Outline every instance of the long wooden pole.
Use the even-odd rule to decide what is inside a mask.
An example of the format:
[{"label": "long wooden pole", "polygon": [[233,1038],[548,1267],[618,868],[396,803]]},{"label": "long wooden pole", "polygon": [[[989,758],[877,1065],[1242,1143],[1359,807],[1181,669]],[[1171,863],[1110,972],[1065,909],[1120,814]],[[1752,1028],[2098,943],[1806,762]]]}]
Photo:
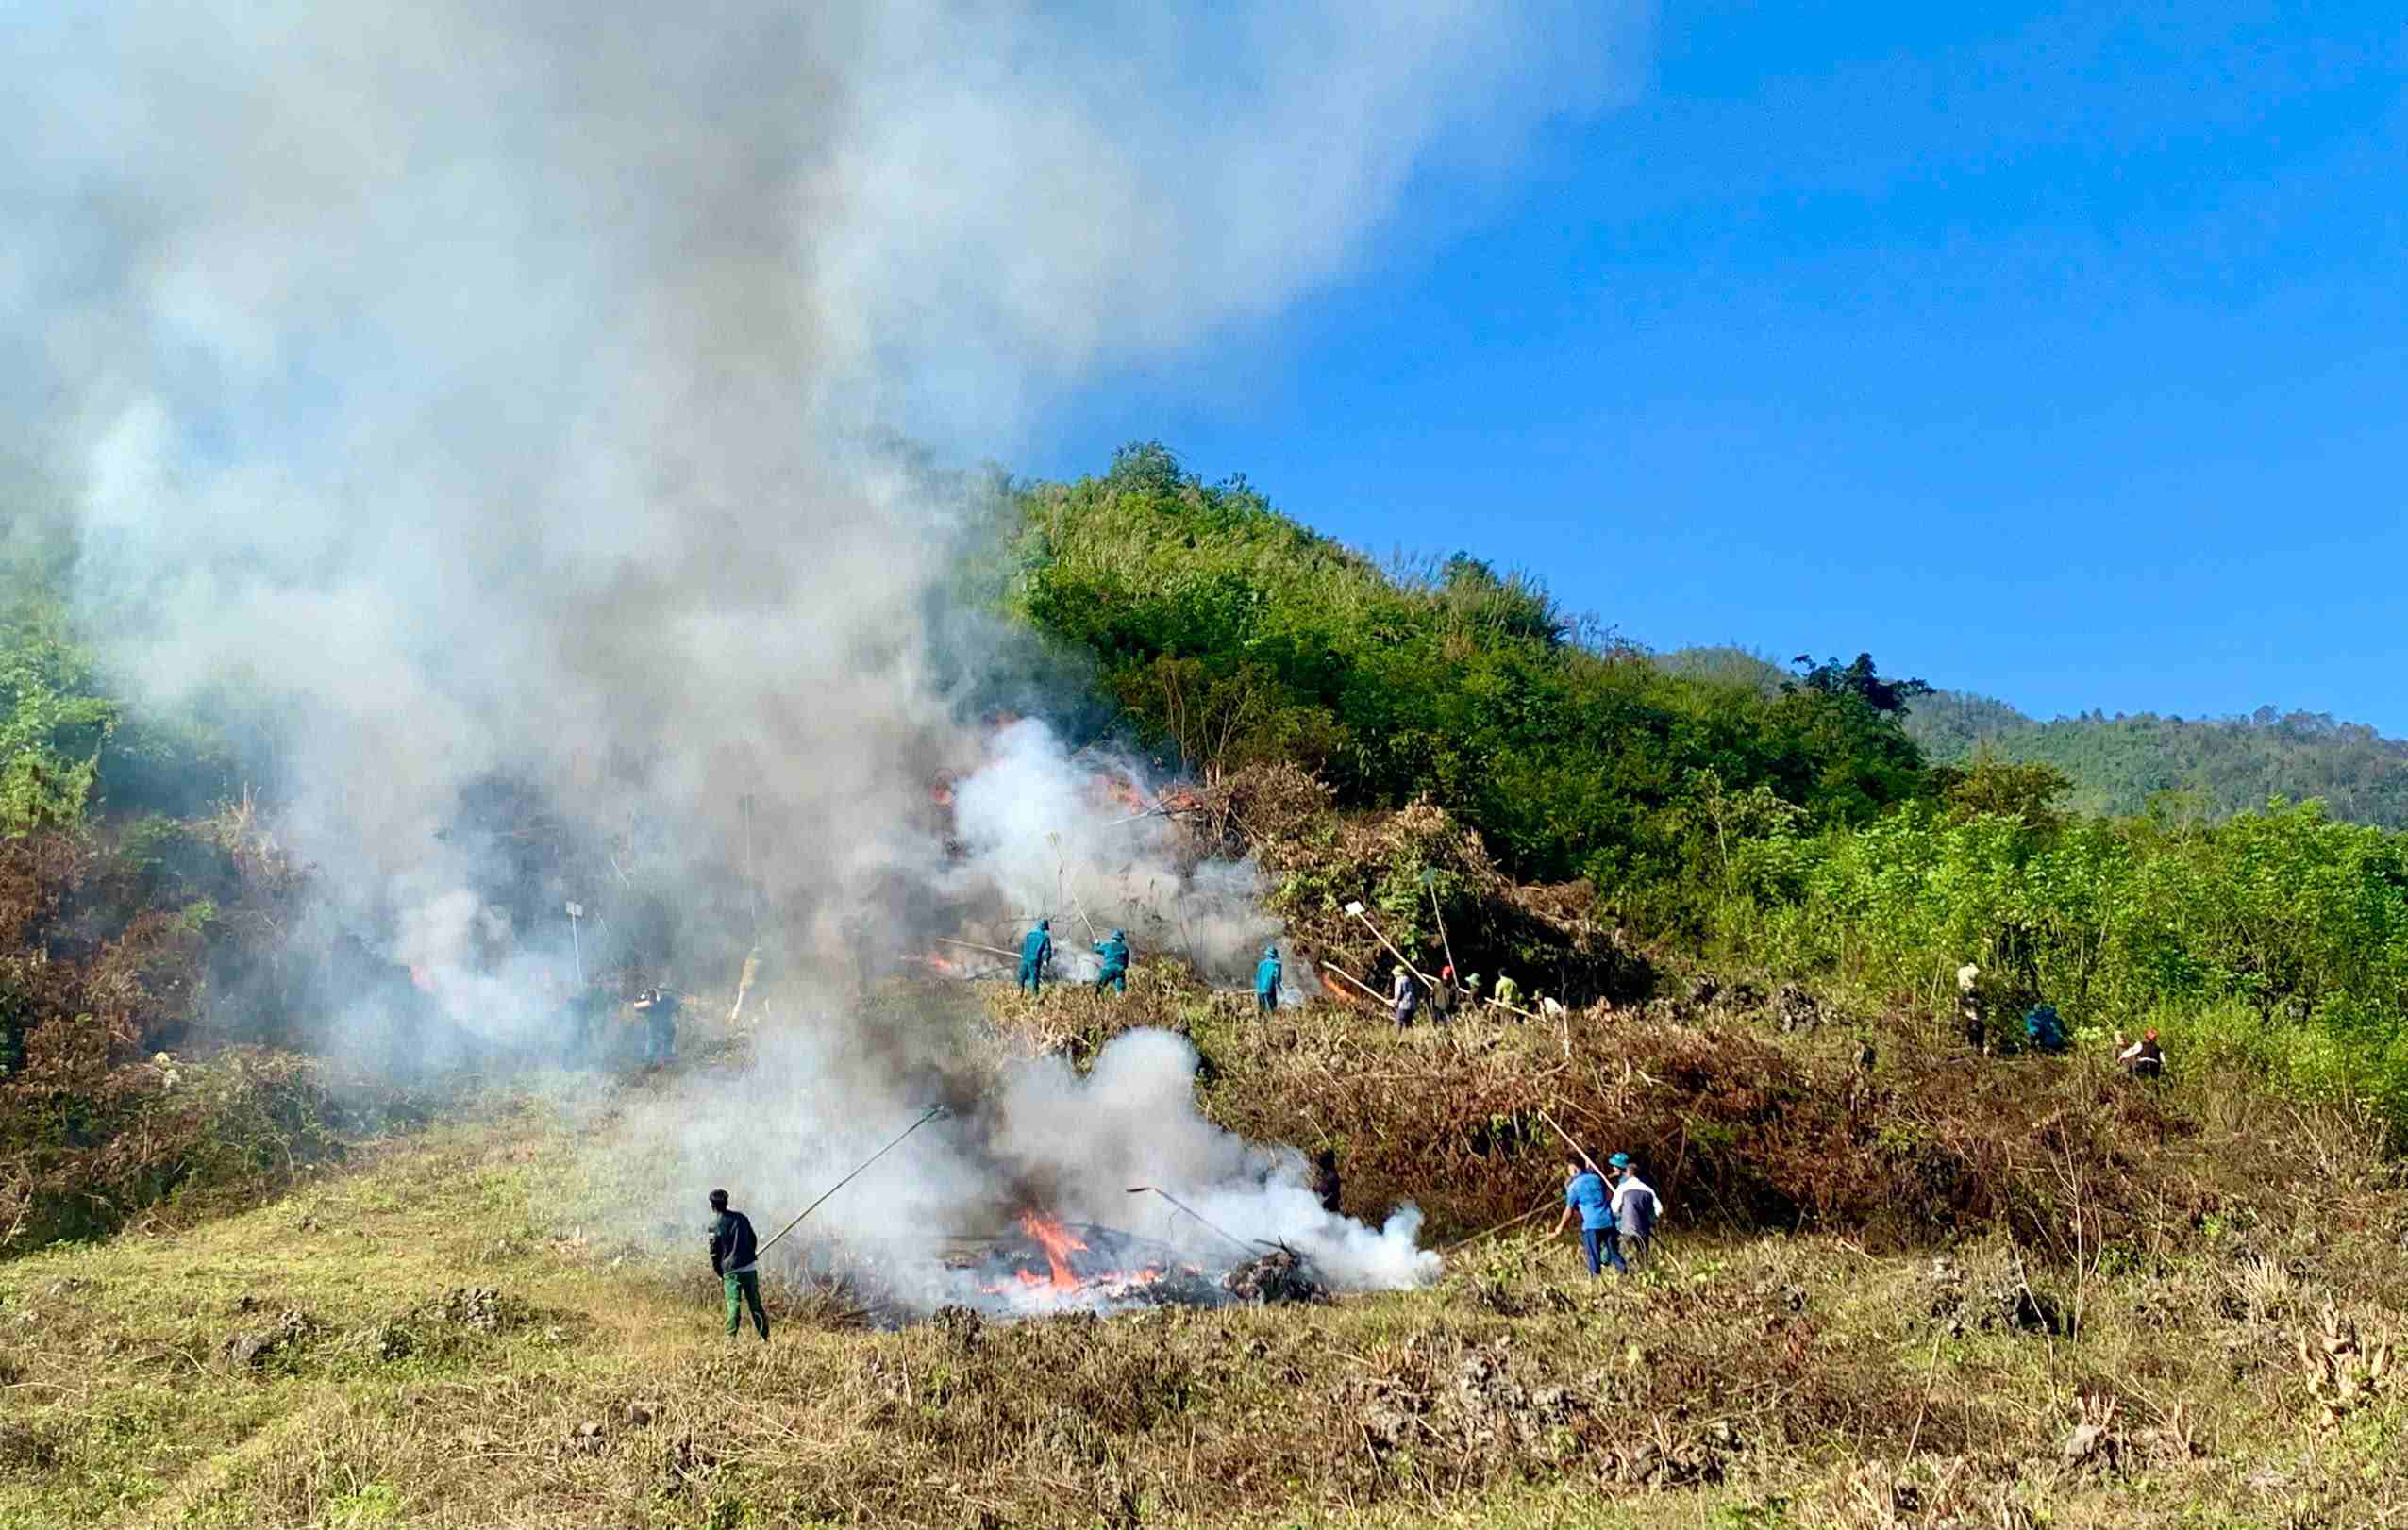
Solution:
[{"label": "long wooden pole", "polygon": [[1345,979],[1378,1003],[1384,1006],[1387,1002],[1376,990],[1325,958],[1319,964],[1322,970],[1332,973]]},{"label": "long wooden pole", "polygon": [[1402,966],[1428,988],[1430,980],[1416,968],[1388,939],[1369,918],[1366,914],[1358,910],[1354,916],[1365,925]]},{"label": "long wooden pole", "polygon": [[946,943],[1000,956],[1010,959],[1017,959],[1017,953],[1000,948],[951,938],[938,937],[937,940],[941,943]]},{"label": "long wooden pole", "polygon": [[1607,1177],[1604,1171],[1569,1134],[1542,1107],[1537,1111],[1540,1116],[1587,1165],[1591,1171],[1597,1173],[1601,1179]]},{"label": "long wooden pole", "polygon": [[767,1242],[760,1244],[756,1251],[756,1265],[761,1255],[781,1240],[830,1197],[929,1121],[950,1114],[946,1106],[939,1105],[931,1107],[910,1126],[825,1191]]},{"label": "long wooden pole", "polygon": [[1451,951],[1451,944],[1445,923],[1436,890],[1433,878],[1425,881],[1425,886],[1430,894],[1433,908],[1433,915],[1442,938],[1442,947],[1445,951],[1447,968],[1452,969],[1456,967]]},{"label": "long wooden pole", "polygon": [[1520,1224],[1552,1208],[1557,1204],[1551,1197],[1547,1202],[1509,1221],[1496,1225],[1447,1245],[1441,1254],[1450,1254],[1470,1244]]}]

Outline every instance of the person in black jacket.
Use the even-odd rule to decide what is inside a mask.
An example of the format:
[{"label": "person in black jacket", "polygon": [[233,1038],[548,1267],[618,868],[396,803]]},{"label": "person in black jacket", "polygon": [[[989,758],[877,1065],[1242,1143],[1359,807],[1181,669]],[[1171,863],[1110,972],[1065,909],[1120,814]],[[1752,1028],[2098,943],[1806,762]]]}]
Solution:
[{"label": "person in black jacket", "polygon": [[710,1249],[713,1272],[723,1279],[726,1302],[726,1332],[730,1339],[740,1333],[741,1303],[747,1306],[762,1341],[768,1340],[769,1324],[760,1293],[757,1267],[757,1239],[752,1224],[744,1213],[729,1208],[727,1191],[713,1189],[708,1199],[716,1215],[711,1235]]},{"label": "person in black jacket", "polygon": [[647,1063],[664,1065],[675,1062],[676,1024],[680,1000],[675,992],[657,985],[639,998],[633,1007],[645,1013],[646,1024],[645,1058]]}]

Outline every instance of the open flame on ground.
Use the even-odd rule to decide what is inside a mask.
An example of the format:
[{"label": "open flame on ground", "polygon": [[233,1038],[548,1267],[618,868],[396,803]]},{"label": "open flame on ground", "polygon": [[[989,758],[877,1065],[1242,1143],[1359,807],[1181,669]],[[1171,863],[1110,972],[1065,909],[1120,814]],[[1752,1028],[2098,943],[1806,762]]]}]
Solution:
[{"label": "open flame on ground", "polygon": [[1020,1217],[1014,1229],[976,1253],[961,1247],[935,1264],[882,1257],[874,1250],[825,1243],[790,1245],[772,1262],[787,1284],[808,1293],[841,1322],[891,1330],[962,1311],[1007,1321],[1083,1314],[1105,1316],[1167,1305],[1214,1307],[1236,1305],[1320,1304],[1332,1300],[1327,1282],[1310,1258],[1288,1245],[1261,1243],[1250,1256],[1233,1246],[1221,1253],[1201,1254],[1103,1225],[1030,1212]]},{"label": "open flame on ground", "polygon": [[1033,1315],[1049,1311],[1109,1310],[1166,1304],[1214,1305],[1225,1299],[1206,1270],[1168,1247],[1093,1223],[1072,1223],[1032,1211],[1018,1218],[1018,1236],[998,1241],[972,1271],[972,1283],[981,1295],[996,1299],[1007,1311]]}]

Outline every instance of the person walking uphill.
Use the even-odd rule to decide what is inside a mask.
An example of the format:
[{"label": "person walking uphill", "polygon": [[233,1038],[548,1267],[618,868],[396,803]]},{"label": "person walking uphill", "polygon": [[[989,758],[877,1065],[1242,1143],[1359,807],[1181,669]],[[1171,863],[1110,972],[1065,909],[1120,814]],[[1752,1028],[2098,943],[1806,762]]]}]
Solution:
[{"label": "person walking uphill", "polygon": [[1099,943],[1094,948],[1102,963],[1095,986],[1098,994],[1110,987],[1124,994],[1127,989],[1126,973],[1130,958],[1130,950],[1123,931],[1115,928],[1107,940]]},{"label": "person walking uphill", "polygon": [[1034,997],[1041,997],[1042,985],[1054,953],[1049,919],[1044,919],[1023,938],[1018,973],[1018,987]]},{"label": "person walking uphill", "polygon": [[1627,1275],[1630,1271],[1626,1258],[1644,1262],[1651,1248],[1653,1233],[1661,1213],[1662,1202],[1653,1189],[1637,1174],[1631,1160],[1626,1153],[1615,1153],[1609,1160],[1609,1171],[1618,1175],[1609,1206],[1617,1228],[1617,1241],[1621,1245],[1615,1267]]},{"label": "person walking uphill", "polygon": [[1254,974],[1258,1013],[1270,1013],[1278,1010],[1282,978],[1282,965],[1276,946],[1266,948]]},{"label": "person walking uphill", "polygon": [[1565,1165],[1564,1208],[1554,1230],[1554,1236],[1562,1235],[1576,1211],[1580,1215],[1581,1247],[1591,1277],[1598,1277],[1607,1264],[1623,1272],[1628,1272],[1616,1245],[1616,1234],[1611,1201],[1604,1179],[1576,1153],[1567,1155]]},{"label": "person walking uphill", "polygon": [[1400,964],[1394,971],[1394,988],[1392,997],[1395,1023],[1399,1029],[1409,1027],[1419,1006],[1421,996],[1420,987],[1412,974]]},{"label": "person walking uphill", "polygon": [[716,1215],[709,1243],[713,1272],[723,1279],[726,1306],[726,1333],[731,1339],[738,1335],[743,1306],[747,1306],[761,1341],[768,1341],[769,1324],[760,1293],[757,1266],[757,1243],[755,1230],[744,1213],[730,1208],[726,1189],[711,1190],[708,1201]]}]

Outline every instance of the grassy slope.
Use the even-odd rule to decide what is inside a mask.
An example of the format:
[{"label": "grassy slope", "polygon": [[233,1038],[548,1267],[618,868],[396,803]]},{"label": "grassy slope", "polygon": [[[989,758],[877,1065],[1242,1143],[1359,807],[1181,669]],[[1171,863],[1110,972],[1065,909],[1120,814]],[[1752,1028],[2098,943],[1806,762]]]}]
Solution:
[{"label": "grassy slope", "polygon": [[[774,1345],[724,1342],[707,1273],[577,1239],[567,1207],[594,1189],[568,1118],[530,1100],[396,1143],[265,1208],[179,1233],[49,1252],[0,1265],[0,1526],[134,1525],[1343,1524],[2356,1524],[2408,1511],[2407,1403],[2395,1388],[2328,1425],[2298,1346],[2329,1299],[2373,1341],[2396,1330],[2408,1282],[2408,1195],[2349,1130],[2188,1082],[2166,1108],[2190,1124],[2155,1156],[2065,1163],[2066,1203],[2080,1216],[2088,1177],[2111,1172],[2155,1192],[2229,1161],[2245,1188],[2203,1216],[2165,1215],[2067,1265],[1977,1239],[1955,1248],[1956,1279],[1934,1282],[1927,1251],[1872,1254],[1849,1238],[1702,1231],[1690,1206],[1653,1274],[1630,1288],[1591,1288],[1566,1244],[1512,1236],[1461,1252],[1439,1289],[1298,1308],[868,1334],[841,1327],[825,1304],[786,1292]],[[1522,1037],[1398,1037],[1373,1022],[1320,1017],[1314,1044],[1413,1097],[1448,1089],[1463,1056],[1522,1046]],[[1303,1086],[1274,1058],[1314,1055],[1290,1033],[1213,1031],[1199,1034],[1223,1072],[1206,1097],[1234,1115]],[[2084,1392],[2118,1400],[2116,1464],[2070,1469],[2059,1457]],[[2028,1289],[2081,1323],[2079,1338],[2023,1332],[1990,1319]],[[1628,1056],[1629,1020],[1598,1015],[1557,1039],[1570,1052]],[[302,1336],[247,1366],[226,1354],[230,1336],[274,1329],[288,1310],[308,1315]],[[1704,1016],[1698,1036],[1812,1053],[1837,1039],[1765,1039],[1745,1016]],[[429,1306],[463,1286],[502,1293],[491,1331]],[[1101,1028],[1063,994],[1041,1023],[1055,1036]],[[2082,1063],[2032,1085],[2080,1098]],[[1165,1020],[1165,988],[1128,1007]],[[1032,1017],[999,1000],[1006,1025],[1028,1035]]]}]

